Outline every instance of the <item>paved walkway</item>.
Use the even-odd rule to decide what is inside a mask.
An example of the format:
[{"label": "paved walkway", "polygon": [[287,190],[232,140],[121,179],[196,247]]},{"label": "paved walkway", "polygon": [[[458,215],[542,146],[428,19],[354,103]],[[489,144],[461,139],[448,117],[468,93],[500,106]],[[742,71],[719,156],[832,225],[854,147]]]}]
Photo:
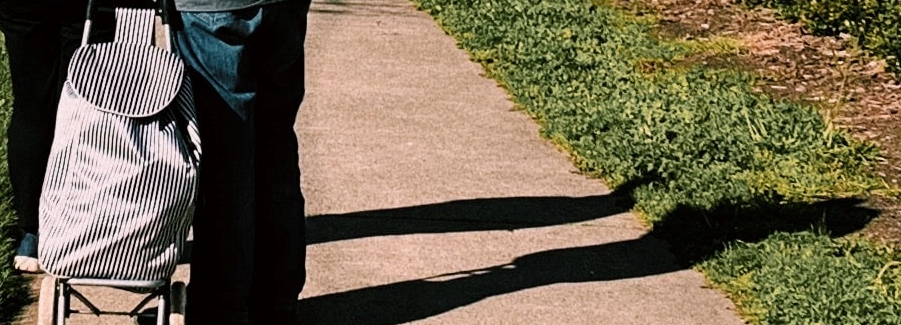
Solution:
[{"label": "paved walkway", "polygon": [[[410,0],[314,0],[308,40],[308,95],[297,123],[302,145],[302,164],[309,225],[308,281],[300,302],[308,325],[381,325],[396,324],[637,325],[742,324],[731,303],[718,292],[706,288],[702,275],[676,265],[664,242],[651,238],[633,215],[619,207],[601,182],[578,175],[566,155],[538,136],[538,126],[522,112],[515,111],[505,92],[483,74],[427,14],[415,10]],[[135,302],[134,296],[117,290],[85,292],[109,308]],[[131,324],[125,317],[74,316],[70,324]],[[188,279],[187,265],[180,265],[174,280]]]}]

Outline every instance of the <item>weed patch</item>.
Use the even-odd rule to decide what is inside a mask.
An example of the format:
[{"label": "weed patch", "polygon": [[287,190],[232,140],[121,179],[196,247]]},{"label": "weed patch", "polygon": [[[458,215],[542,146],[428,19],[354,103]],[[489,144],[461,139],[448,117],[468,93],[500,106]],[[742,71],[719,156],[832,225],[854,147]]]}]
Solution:
[{"label": "weed patch", "polygon": [[679,207],[711,210],[721,205],[754,206],[793,202],[813,202],[827,198],[850,197],[886,187],[868,173],[878,152],[873,146],[858,142],[830,126],[815,108],[777,99],[753,92],[749,86],[755,83],[754,75],[684,63],[686,58],[718,48],[730,48],[724,40],[705,44],[666,41],[652,36],[653,29],[647,18],[633,19],[610,7],[585,1],[476,0],[472,1],[437,0],[419,2],[420,8],[432,14],[487,71],[507,88],[516,103],[542,122],[544,136],[568,144],[583,171],[602,176],[613,189],[626,186],[637,207],[651,222],[659,221]]},{"label": "weed patch", "polygon": [[700,264],[700,268],[707,274],[710,281],[737,299],[741,311],[756,324],[768,325],[773,324],[787,325],[804,324],[852,324],[885,325],[901,323],[901,268],[899,262],[901,255],[890,249],[877,247],[860,240],[835,240],[826,235],[813,232],[790,233],[777,233],[758,243],[736,242],[716,257]]}]

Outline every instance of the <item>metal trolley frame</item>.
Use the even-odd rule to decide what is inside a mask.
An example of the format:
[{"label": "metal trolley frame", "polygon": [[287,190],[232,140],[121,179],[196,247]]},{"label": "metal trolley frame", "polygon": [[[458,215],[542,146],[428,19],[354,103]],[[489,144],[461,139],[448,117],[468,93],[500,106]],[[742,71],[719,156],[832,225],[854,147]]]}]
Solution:
[{"label": "metal trolley frame", "polygon": [[[62,278],[47,275],[41,282],[37,321],[37,325],[64,325],[71,314],[113,315],[137,317],[142,314],[141,312],[153,299],[158,301],[155,317],[157,325],[184,325],[186,286],[184,282],[177,281],[173,283],[169,280],[145,281],[112,280],[98,279]],[[80,286],[87,287],[107,287],[121,289],[146,296],[136,306],[129,311],[106,311],[99,308],[75,288]],[[87,310],[80,310],[72,309],[71,304],[73,297],[86,306]]]}]

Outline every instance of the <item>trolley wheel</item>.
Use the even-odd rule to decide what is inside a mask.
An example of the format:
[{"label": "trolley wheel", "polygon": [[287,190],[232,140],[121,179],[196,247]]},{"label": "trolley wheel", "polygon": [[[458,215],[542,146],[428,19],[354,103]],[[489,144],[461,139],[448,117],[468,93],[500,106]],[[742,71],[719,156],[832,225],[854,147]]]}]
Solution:
[{"label": "trolley wheel", "polygon": [[55,325],[58,317],[57,312],[58,301],[57,298],[58,293],[57,282],[55,278],[51,276],[45,276],[41,283],[39,296],[37,322],[38,325]]},{"label": "trolley wheel", "polygon": [[184,325],[185,323],[184,319],[185,315],[186,297],[186,283],[179,281],[177,281],[172,283],[170,291],[170,297],[169,301],[171,305],[169,320],[169,325]]}]

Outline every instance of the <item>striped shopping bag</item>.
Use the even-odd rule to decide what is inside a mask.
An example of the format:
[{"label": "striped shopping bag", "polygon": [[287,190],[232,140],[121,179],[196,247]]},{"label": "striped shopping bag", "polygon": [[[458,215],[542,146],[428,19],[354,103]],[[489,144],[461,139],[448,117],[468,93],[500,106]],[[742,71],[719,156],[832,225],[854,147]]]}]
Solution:
[{"label": "striped shopping bag", "polygon": [[73,56],[59,103],[54,137],[40,201],[38,261],[46,272],[57,277],[133,280],[156,280],[170,278],[182,253],[192,219],[198,181],[200,146],[190,82],[183,63],[175,54],[152,44],[155,12],[151,9],[116,9],[116,33],[114,42],[82,45]]}]

